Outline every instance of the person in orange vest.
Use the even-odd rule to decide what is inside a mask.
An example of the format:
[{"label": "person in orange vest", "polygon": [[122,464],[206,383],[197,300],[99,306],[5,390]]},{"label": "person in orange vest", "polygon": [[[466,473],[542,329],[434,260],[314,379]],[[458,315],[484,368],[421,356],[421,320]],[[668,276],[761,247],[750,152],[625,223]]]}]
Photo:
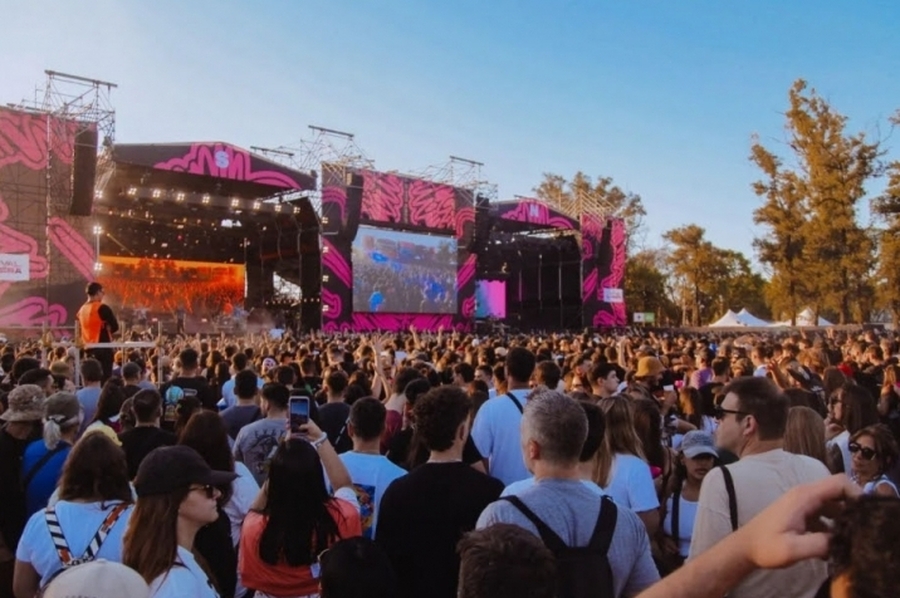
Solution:
[{"label": "person in orange vest", "polygon": [[[86,289],[88,300],[79,310],[76,315],[76,320],[79,329],[78,339],[82,345],[92,343],[108,343],[113,341],[113,334],[119,331],[119,325],[113,311],[109,306],[102,303],[104,292],[102,285],[97,282],[91,282]],[[114,349],[91,349],[86,352],[88,356],[98,360],[102,365],[104,376],[104,382],[112,376]]]}]

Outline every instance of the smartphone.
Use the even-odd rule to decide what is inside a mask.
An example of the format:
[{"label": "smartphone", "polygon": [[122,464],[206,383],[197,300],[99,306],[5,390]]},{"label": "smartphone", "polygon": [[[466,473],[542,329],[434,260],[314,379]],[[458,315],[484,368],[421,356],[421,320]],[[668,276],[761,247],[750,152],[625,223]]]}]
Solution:
[{"label": "smartphone", "polygon": [[675,390],[675,386],[670,384],[671,385],[667,385],[663,386],[663,390],[666,392],[672,392]]},{"label": "smartphone", "polygon": [[310,407],[309,398],[305,396],[292,396],[289,401],[290,419],[290,428],[292,434],[301,433],[300,427],[308,423]]}]

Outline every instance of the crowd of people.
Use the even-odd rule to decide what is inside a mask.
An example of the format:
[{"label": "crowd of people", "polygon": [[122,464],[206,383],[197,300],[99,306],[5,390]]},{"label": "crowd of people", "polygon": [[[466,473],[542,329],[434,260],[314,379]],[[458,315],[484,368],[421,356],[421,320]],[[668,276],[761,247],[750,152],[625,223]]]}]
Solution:
[{"label": "crowd of people", "polygon": [[362,254],[354,253],[353,270],[353,291],[354,311],[363,312],[408,313],[454,313],[456,309],[456,263],[434,264],[425,266],[392,262],[377,262]]},{"label": "crowd of people", "polygon": [[[0,345],[0,597],[69,596],[405,598],[756,597],[888,597],[900,590],[897,538],[900,533],[900,338],[882,331],[745,336],[653,334],[474,334],[409,331],[403,333],[182,338],[116,354],[111,373],[73,347],[49,347],[39,342]],[[309,421],[296,429],[289,425],[292,400],[309,404]],[[81,387],[74,386],[77,355]]]}]

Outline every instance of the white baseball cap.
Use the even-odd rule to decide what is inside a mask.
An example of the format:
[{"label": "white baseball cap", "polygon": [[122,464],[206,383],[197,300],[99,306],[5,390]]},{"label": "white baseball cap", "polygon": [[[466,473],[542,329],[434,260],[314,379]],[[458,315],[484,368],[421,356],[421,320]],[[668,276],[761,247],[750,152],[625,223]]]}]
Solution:
[{"label": "white baseball cap", "polygon": [[149,586],[137,572],[122,564],[101,559],[74,566],[64,571],[51,581],[42,595],[45,598],[123,598],[149,598],[150,594]]}]

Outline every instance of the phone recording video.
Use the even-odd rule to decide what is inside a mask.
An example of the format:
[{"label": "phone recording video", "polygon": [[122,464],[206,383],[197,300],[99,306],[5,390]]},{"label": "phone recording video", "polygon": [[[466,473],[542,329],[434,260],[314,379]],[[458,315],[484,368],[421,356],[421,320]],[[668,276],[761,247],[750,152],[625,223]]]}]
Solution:
[{"label": "phone recording video", "polygon": [[310,403],[309,405],[310,398],[303,396],[292,396],[289,401],[290,419],[290,428],[292,434],[301,433],[301,427],[309,422]]}]

